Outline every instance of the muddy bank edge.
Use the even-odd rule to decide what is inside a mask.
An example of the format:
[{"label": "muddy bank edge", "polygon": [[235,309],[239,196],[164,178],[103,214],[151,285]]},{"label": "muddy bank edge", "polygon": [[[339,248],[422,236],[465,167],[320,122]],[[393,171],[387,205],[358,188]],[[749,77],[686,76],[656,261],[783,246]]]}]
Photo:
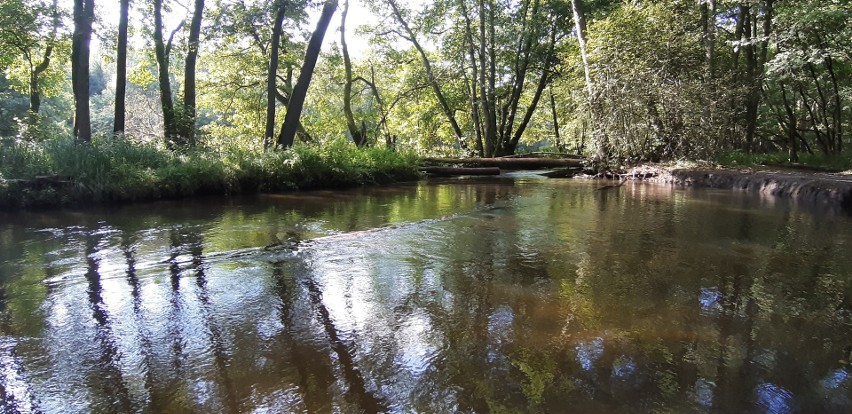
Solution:
[{"label": "muddy bank edge", "polygon": [[656,177],[650,181],[685,186],[736,190],[791,199],[798,203],[840,208],[848,212],[852,212],[852,175],[803,173],[797,172],[774,172],[713,169],[673,169]]}]

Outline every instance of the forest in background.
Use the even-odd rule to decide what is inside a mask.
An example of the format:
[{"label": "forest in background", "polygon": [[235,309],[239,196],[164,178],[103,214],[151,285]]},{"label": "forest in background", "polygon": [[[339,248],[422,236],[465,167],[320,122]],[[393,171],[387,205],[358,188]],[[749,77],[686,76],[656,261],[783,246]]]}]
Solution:
[{"label": "forest in background", "polygon": [[[346,140],[356,146],[411,151],[421,154],[500,156],[536,149],[584,154],[604,165],[679,159],[711,160],[734,154],[781,153],[792,162],[805,155],[849,159],[852,86],[852,6],[845,0],[448,0],[409,2],[397,0],[364,0],[376,21],[346,21],[350,1],[170,0],[121,0],[122,14],[119,24],[99,18],[100,1],[3,0],[0,12],[0,134],[3,138],[4,176],[22,175],[9,165],[27,161],[15,153],[55,141],[121,141],[165,153],[233,151],[261,155],[302,142],[317,149]],[[356,30],[370,37],[366,52],[352,56],[346,41]],[[331,49],[320,52],[323,37],[335,38]],[[335,12],[343,18],[339,27],[328,27]],[[98,50],[89,49],[93,37],[98,40]]]}]

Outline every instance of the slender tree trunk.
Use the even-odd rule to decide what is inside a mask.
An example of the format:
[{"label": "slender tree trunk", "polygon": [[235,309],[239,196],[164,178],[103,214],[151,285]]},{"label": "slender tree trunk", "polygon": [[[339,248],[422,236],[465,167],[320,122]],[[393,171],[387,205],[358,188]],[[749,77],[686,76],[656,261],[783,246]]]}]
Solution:
[{"label": "slender tree trunk", "polygon": [[[598,99],[595,94],[593,81],[591,73],[591,69],[588,58],[587,43],[587,29],[584,6],[582,0],[572,0],[572,9],[575,25],[575,34],[577,38],[583,64],[586,93],[587,97],[586,102],[590,118],[592,142],[597,145],[595,157],[598,161],[604,161],[610,156],[610,147],[607,134],[603,131],[599,129],[598,121],[599,111],[597,103]],[[583,141],[585,138],[585,130],[584,128]]]},{"label": "slender tree trunk", "polygon": [[200,34],[204,5],[204,0],[195,0],[193,14],[189,29],[188,48],[187,55],[185,61],[184,84],[184,93],[182,117],[178,126],[180,129],[179,134],[186,144],[193,144],[195,140],[196,100],[196,66],[199,47]]},{"label": "slender tree trunk", "polygon": [[370,88],[377,104],[377,108],[380,115],[380,119],[377,125],[377,130],[384,130],[385,140],[387,148],[393,148],[394,142],[394,138],[392,137],[387,125],[388,111],[385,106],[385,103],[375,83],[375,70],[371,62],[370,68],[371,76],[370,81],[360,77],[358,78]]},{"label": "slender tree trunk", "polygon": [[[522,34],[519,40],[514,67],[512,90],[510,97],[504,106],[502,113],[505,114],[502,120],[500,128],[500,145],[498,149],[498,155],[508,155],[513,154],[521,133],[525,130],[528,119],[524,119],[518,129],[513,133],[515,120],[531,62],[531,56],[533,44],[537,37],[538,31],[536,20],[539,14],[539,0],[533,0],[531,7],[528,5],[522,9],[523,16]],[[543,89],[542,85],[546,86],[548,67],[548,62],[544,62],[543,76],[539,82],[533,102],[528,108],[527,115],[532,115],[529,109],[534,110]],[[555,35],[555,30],[550,32]]]},{"label": "slender tree trunk", "polygon": [[702,5],[703,31],[707,76],[708,81],[713,79],[715,75],[715,48],[716,26],[716,0],[706,0]]},{"label": "slender tree trunk", "polygon": [[450,123],[458,141],[463,142],[463,134],[455,118],[453,111],[445,97],[436,78],[430,61],[425,51],[417,39],[415,33],[404,19],[400,10],[395,0],[387,0],[387,4],[391,7],[394,17],[406,32],[407,40],[411,42],[420,55],[427,77],[439,103],[445,115]]},{"label": "slender tree trunk", "polygon": [[53,0],[52,9],[52,31],[47,43],[41,62],[33,68],[30,61],[31,72],[30,70],[30,83],[29,87],[30,93],[29,124],[34,125],[37,121],[41,103],[40,77],[48,68],[51,62],[52,53],[54,49],[56,38],[60,23],[58,5],[58,0]]},{"label": "slender tree trunk", "polygon": [[[754,149],[754,144],[756,133],[757,121],[764,75],[764,67],[768,57],[768,38],[771,33],[774,0],[765,0],[762,13],[763,17],[763,38],[760,42],[760,50],[756,44],[747,45],[746,52],[747,70],[749,83],[748,94],[746,101],[746,149],[750,154]],[[757,16],[750,14],[746,24],[746,36],[753,41],[757,36]]]},{"label": "slender tree trunk", "polygon": [[822,124],[824,134],[826,135],[826,140],[828,145],[828,149],[832,152],[839,152],[837,145],[836,134],[837,130],[833,126],[833,124],[830,120],[831,116],[828,111],[831,104],[823,87],[820,81],[820,76],[816,71],[812,63],[808,63],[807,67],[817,91],[817,98],[814,98],[818,107],[820,114],[813,118],[815,128],[819,128],[819,124]]},{"label": "slender tree trunk", "polygon": [[[471,110],[471,116],[476,135],[475,148],[478,156],[483,158],[484,154],[482,124],[480,113],[481,107],[478,95],[479,82],[478,63],[476,59],[475,45],[472,30],[472,25],[469,12],[464,0],[459,0],[459,2],[465,22],[465,40],[468,47],[467,51],[471,66],[471,73],[469,89]],[[462,67],[464,72],[465,59],[463,55],[462,60]]]},{"label": "slender tree trunk", "polygon": [[278,2],[272,34],[267,82],[267,105],[264,140],[264,148],[267,149],[273,145],[273,139],[275,131],[276,103],[277,87],[277,73],[279,62],[279,49],[284,17],[285,17],[285,2]]},{"label": "slender tree trunk", "polygon": [[526,129],[536,109],[544,90],[547,86],[550,75],[551,64],[555,48],[556,39],[555,31],[551,31],[550,45],[546,54],[541,74],[532,100],[528,106],[522,120],[507,146],[505,154],[514,154],[515,149],[519,141]]},{"label": "slender tree trunk", "polygon": [[836,143],[837,153],[842,153],[843,147],[843,119],[842,115],[843,109],[841,92],[834,67],[834,61],[830,55],[827,55],[824,59],[831,81],[834,90],[833,95],[834,106],[833,111],[833,126],[836,133]]},{"label": "slender tree trunk", "polygon": [[125,104],[126,98],[127,68],[128,20],[130,0],[121,0],[120,9],[120,17],[118,33],[118,41],[116,59],[116,78],[114,112],[114,133],[117,134],[123,133],[125,128],[126,108]]},{"label": "slender tree trunk", "polygon": [[[741,3],[738,8],[738,12],[735,25],[734,36],[734,40],[738,42],[743,40],[745,29],[750,12],[750,7],[746,4]],[[738,69],[742,46],[734,47],[734,71]]]},{"label": "slender tree trunk", "polygon": [[324,5],[316,29],[312,34],[307,47],[304,62],[298,79],[292,93],[283,125],[277,141],[277,146],[287,148],[292,146],[299,124],[299,120],[309,86],[317,61],[325,33],[338,4],[337,0],[327,0]]},{"label": "slender tree trunk", "polygon": [[786,113],[788,119],[787,126],[789,148],[788,149],[789,160],[791,163],[799,161],[797,144],[798,140],[798,125],[797,118],[789,102],[787,95],[785,85],[781,81],[780,86],[783,101]]},{"label": "slender tree trunk", "polygon": [[549,89],[549,94],[551,110],[554,128],[554,142],[558,152],[563,152],[560,134],[557,108],[554,93],[553,94],[552,82]]},{"label": "slender tree trunk", "polygon": [[366,136],[357,128],[351,106],[352,96],[352,86],[353,82],[352,67],[351,61],[346,40],[346,34],[345,25],[349,7],[349,0],[344,0],[343,10],[341,16],[341,23],[340,27],[342,52],[344,63],[345,78],[343,102],[343,108],[346,121],[347,127],[353,140],[357,147],[364,147],[367,143]]},{"label": "slender tree trunk", "polygon": [[89,70],[90,42],[94,17],[94,0],[74,0],[74,28],[71,57],[72,67],[72,86],[75,104],[74,132],[76,141],[80,143],[91,143],[91,122],[89,102]]},{"label": "slender tree trunk", "polygon": [[584,8],[582,0],[572,0],[572,9],[575,25],[575,33],[578,41],[581,57],[583,64],[585,84],[588,97],[592,98],[593,90],[590,69],[587,52],[586,41],[587,43],[586,32],[586,22],[584,12]]}]

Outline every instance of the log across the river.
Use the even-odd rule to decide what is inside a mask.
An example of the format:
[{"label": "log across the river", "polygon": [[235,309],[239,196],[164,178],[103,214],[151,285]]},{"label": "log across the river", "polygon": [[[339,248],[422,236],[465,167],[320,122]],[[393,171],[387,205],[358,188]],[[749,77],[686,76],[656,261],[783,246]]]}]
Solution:
[{"label": "log across the river", "polygon": [[581,167],[583,162],[581,159],[560,159],[538,158],[463,158],[459,159],[449,158],[425,158],[424,162],[430,165],[445,165],[449,164],[454,165],[462,165],[468,167],[497,167],[505,169],[530,169],[568,167]]},{"label": "log across the river", "polygon": [[474,175],[499,175],[501,170],[497,167],[474,168],[454,167],[437,167],[433,166],[431,167],[423,167],[421,170],[431,175],[440,176],[451,176]]}]

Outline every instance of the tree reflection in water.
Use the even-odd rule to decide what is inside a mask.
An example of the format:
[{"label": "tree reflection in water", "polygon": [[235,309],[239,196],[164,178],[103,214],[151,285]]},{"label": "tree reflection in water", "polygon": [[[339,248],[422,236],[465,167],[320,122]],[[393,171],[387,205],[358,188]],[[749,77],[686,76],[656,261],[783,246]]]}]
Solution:
[{"label": "tree reflection in water", "polygon": [[181,411],[398,412],[543,412],[570,409],[582,412],[744,412],[849,411],[852,382],[844,355],[852,313],[852,260],[845,252],[852,238],[850,217],[780,206],[758,209],[762,200],[719,191],[692,192],[628,184],[600,192],[590,185],[559,181],[495,179],[265,197],[221,203],[164,203],[155,209],[132,206],[101,214],[35,215],[3,221],[0,231],[0,393],[4,411],[43,412]]}]

